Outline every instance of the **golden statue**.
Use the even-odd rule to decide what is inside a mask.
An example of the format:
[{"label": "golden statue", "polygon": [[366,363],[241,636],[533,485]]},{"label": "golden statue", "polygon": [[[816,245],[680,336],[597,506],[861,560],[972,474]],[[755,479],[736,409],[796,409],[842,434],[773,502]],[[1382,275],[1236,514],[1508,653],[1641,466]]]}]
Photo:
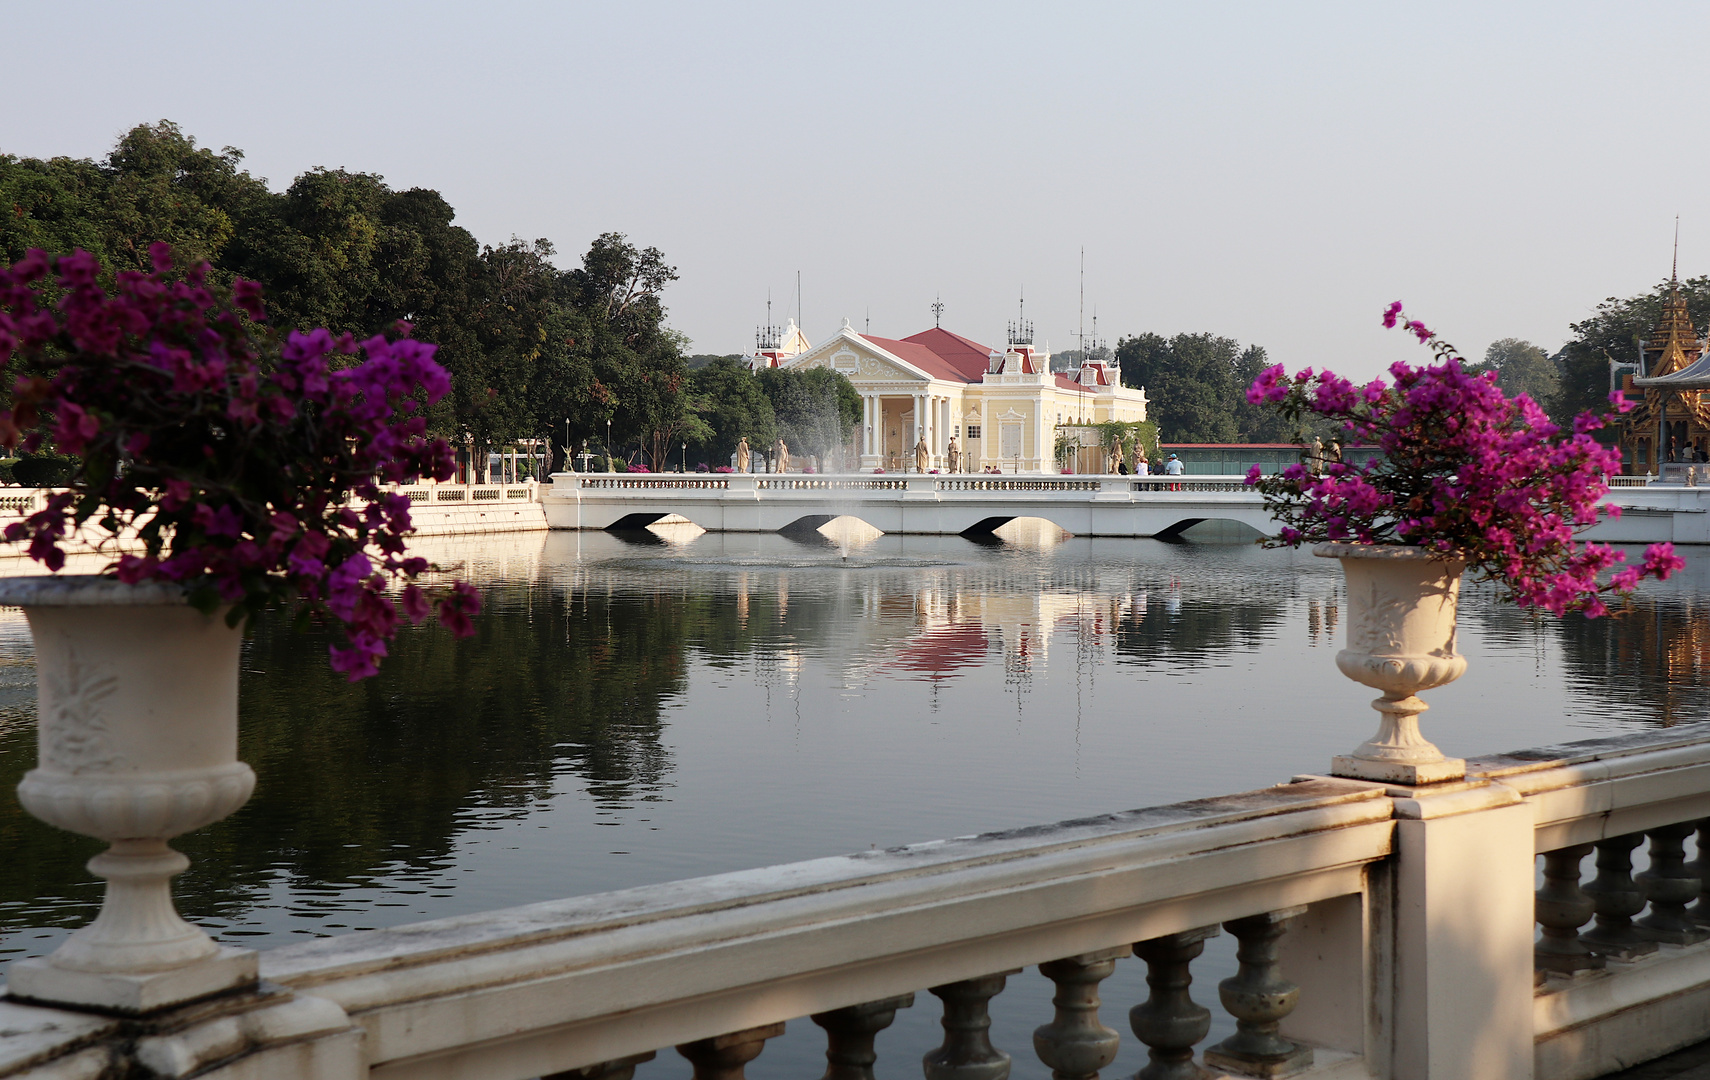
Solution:
[{"label": "golden statue", "polygon": [[742,437],[736,450],[735,463],[736,472],[745,473],[749,471],[751,459],[751,452],[746,437]]}]

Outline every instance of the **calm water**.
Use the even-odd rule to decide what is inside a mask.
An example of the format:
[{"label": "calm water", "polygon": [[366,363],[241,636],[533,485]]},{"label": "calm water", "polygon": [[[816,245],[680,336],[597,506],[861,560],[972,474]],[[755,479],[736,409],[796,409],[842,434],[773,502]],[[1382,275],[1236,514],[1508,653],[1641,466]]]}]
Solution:
[{"label": "calm water", "polygon": [[[406,630],[381,677],[352,688],[327,672],[324,640],[267,624],[244,650],[241,752],[261,778],[254,800],[231,819],[177,842],[195,861],[177,890],[185,914],[234,943],[262,945],[784,861],[1262,787],[1326,765],[1376,729],[1370,692],[1337,674],[1341,578],[1334,562],[1242,545],[1065,539],[1046,529],[985,547],[960,538],[887,537],[849,547],[763,536],[664,530],[635,537],[563,533],[422,542],[422,552],[483,586],[486,603],[477,638],[459,644],[437,629]],[[1468,755],[1703,718],[1710,558],[1688,549],[1688,571],[1646,591],[1624,620],[1534,620],[1472,591],[1463,604],[1461,646],[1472,664],[1461,682],[1427,693],[1426,734],[1449,752]],[[99,891],[81,865],[99,846],[25,817],[9,792],[34,760],[32,647],[20,614],[0,612],[0,961],[46,952],[91,916]],[[1000,1026],[1012,1021],[1018,1075],[1035,1075],[1025,1033],[1048,1018],[1048,985],[1031,971],[996,1003]],[[805,1020],[756,1064],[755,1076],[803,1075],[822,1046]],[[925,996],[886,1037],[916,1056],[931,1046],[936,1004]],[[1139,964],[1130,960],[1106,986],[1106,1001],[1125,1007],[1145,997]],[[1230,966],[1225,938],[1198,972],[1199,998],[1215,1006],[1214,975]],[[1129,1038],[1117,1067],[1140,1065]],[[673,1055],[648,1071],[683,1071]]]}]

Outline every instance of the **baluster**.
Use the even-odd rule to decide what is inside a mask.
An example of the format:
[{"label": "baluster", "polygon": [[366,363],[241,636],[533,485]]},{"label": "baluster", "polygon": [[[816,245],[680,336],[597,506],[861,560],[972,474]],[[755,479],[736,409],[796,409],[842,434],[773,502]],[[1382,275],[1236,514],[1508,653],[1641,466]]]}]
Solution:
[{"label": "baluster", "polygon": [[1605,958],[1595,954],[1578,936],[1578,929],[1591,919],[1595,912],[1595,902],[1579,886],[1581,861],[1594,847],[1588,843],[1547,852],[1544,857],[1544,886],[1535,893],[1535,919],[1542,927],[1542,936],[1534,945],[1534,963],[1537,970],[1571,974],[1578,971],[1604,968]]},{"label": "baluster", "polygon": [[826,1054],[828,1065],[823,1080],[874,1080],[873,1066],[876,1061],[874,1045],[877,1034],[893,1023],[897,1010],[912,1006],[915,994],[910,993],[875,1001],[858,1004],[811,1015],[810,1019],[827,1031],[828,1043]]},{"label": "baluster", "polygon": [[1591,896],[1596,914],[1592,929],[1581,936],[1581,940],[1598,954],[1615,959],[1629,960],[1657,951],[1658,943],[1643,936],[1633,926],[1633,917],[1643,910],[1645,903],[1644,893],[1633,879],[1631,853],[1644,839],[1642,833],[1632,833],[1595,842],[1597,876],[1581,890]]},{"label": "baluster", "polygon": [[1191,1000],[1191,961],[1203,952],[1205,940],[1220,932],[1215,924],[1134,944],[1133,953],[1148,963],[1149,1000],[1130,1011],[1130,1024],[1138,1039],[1148,1047],[1149,1063],[1136,1074],[1134,1080],[1198,1080],[1206,1074],[1193,1061],[1193,1047],[1209,1033],[1210,1011]]},{"label": "baluster", "polygon": [[1055,1015],[1053,1021],[1036,1029],[1033,1035],[1034,1046],[1039,1059],[1052,1068],[1055,1080],[1097,1080],[1099,1071],[1115,1059],[1120,1039],[1119,1033],[1099,1022],[1099,984],[1114,971],[1116,960],[1130,951],[1128,947],[1117,947],[1040,964],[1039,971],[1054,982],[1056,990],[1053,1000]]},{"label": "baluster", "polygon": [[1697,901],[1688,910],[1687,914],[1700,924],[1710,924],[1710,819],[1698,821],[1696,841],[1698,858],[1686,865],[1699,876],[1700,890]]},{"label": "baluster", "polygon": [[989,1038],[990,1017],[988,1011],[989,1000],[1004,989],[1008,975],[1017,973],[1017,969],[929,988],[944,1004],[942,1023],[945,1033],[943,1045],[924,1056],[923,1063],[926,1080],[1006,1080],[1010,1071],[1011,1055],[993,1047]]},{"label": "baluster", "polygon": [[1312,1049],[1279,1036],[1280,1022],[1295,1009],[1300,993],[1298,986],[1282,978],[1277,949],[1290,921],[1307,911],[1304,905],[1225,922],[1222,926],[1238,939],[1239,973],[1219,983],[1219,996],[1226,1010],[1237,1019],[1237,1033],[1205,1052],[1206,1064],[1260,1077],[1285,1077],[1308,1068],[1314,1063]]},{"label": "baluster", "polygon": [[654,1059],[657,1052],[650,1051],[610,1061],[544,1075],[539,1080],[632,1080],[637,1065]]},{"label": "baluster", "polygon": [[1650,906],[1650,913],[1636,924],[1643,935],[1658,941],[1680,945],[1690,944],[1710,938],[1710,931],[1698,926],[1686,912],[1686,906],[1698,896],[1700,885],[1698,877],[1684,866],[1684,839],[1695,830],[1695,822],[1684,822],[1647,830],[1651,867],[1636,878]]},{"label": "baluster", "polygon": [[693,1080],[745,1080],[744,1067],[762,1052],[766,1040],[782,1035],[786,1024],[779,1022],[677,1045],[676,1050],[693,1064]]}]

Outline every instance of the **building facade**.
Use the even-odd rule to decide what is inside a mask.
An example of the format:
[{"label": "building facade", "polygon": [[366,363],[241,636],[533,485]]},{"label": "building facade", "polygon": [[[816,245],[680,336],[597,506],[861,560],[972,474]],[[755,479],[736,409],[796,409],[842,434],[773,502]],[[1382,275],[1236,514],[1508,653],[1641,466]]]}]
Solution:
[{"label": "building facade", "polygon": [[846,319],[841,329],[829,339],[793,355],[756,361],[791,368],[828,368],[846,375],[860,394],[863,407],[856,447],[861,470],[911,471],[916,468],[916,446],[924,438],[930,470],[950,471],[949,450],[954,439],[958,472],[1042,473],[1055,470],[1054,445],[1059,425],[1146,420],[1147,399],[1143,389],[1123,388],[1117,369],[1094,361],[1071,373],[1051,373],[1048,351],[1034,349],[1030,326],[1012,325],[1008,346],[1000,351],[938,327],[898,340],[856,333]]}]

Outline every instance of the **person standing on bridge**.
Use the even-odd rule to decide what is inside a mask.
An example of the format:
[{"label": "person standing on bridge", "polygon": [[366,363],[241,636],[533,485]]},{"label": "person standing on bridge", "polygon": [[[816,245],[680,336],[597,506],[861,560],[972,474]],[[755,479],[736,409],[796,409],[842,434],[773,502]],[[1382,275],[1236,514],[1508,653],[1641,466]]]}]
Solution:
[{"label": "person standing on bridge", "polygon": [[[1171,453],[1165,463],[1164,468],[1164,473],[1169,476],[1179,476],[1184,473],[1185,467],[1176,454]],[[1181,490],[1180,484],[1169,484],[1169,490],[1176,491]]]}]

